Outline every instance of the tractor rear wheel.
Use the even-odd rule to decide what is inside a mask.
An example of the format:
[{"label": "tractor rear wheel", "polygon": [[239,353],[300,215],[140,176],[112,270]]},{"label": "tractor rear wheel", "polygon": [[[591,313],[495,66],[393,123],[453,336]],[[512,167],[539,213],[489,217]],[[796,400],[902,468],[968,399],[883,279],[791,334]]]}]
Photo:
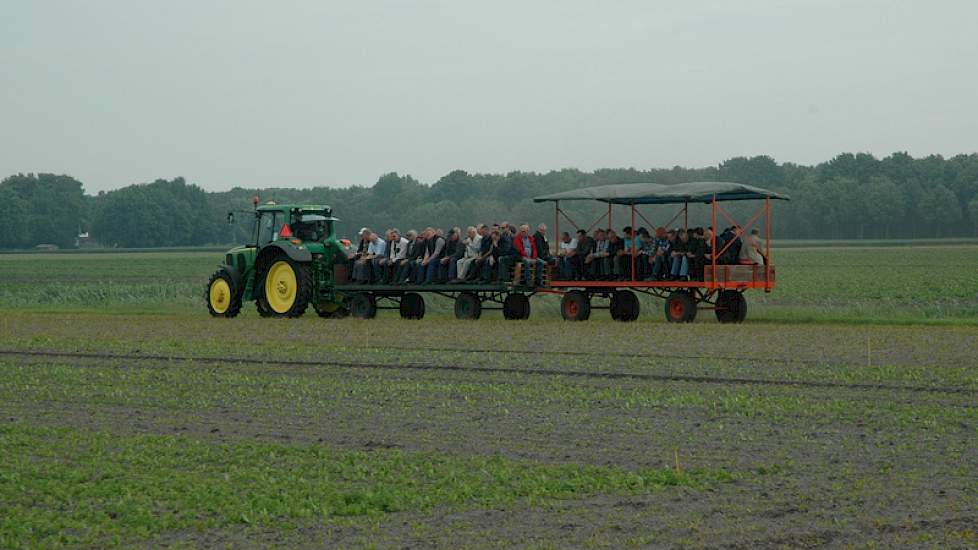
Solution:
[{"label": "tractor rear wheel", "polygon": [[480,319],[482,308],[480,299],[475,293],[469,292],[462,292],[455,299],[454,309],[455,317],[461,320],[471,320]]},{"label": "tractor rear wheel", "polygon": [[425,312],[425,303],[423,297],[417,293],[407,293],[402,296],[399,306],[401,317],[407,319],[423,319]]},{"label": "tractor rear wheel", "polygon": [[563,319],[569,321],[584,321],[589,318],[591,311],[591,307],[589,297],[585,292],[578,290],[571,290],[564,294],[561,300],[561,314]]},{"label": "tractor rear wheel", "polygon": [[350,313],[355,317],[363,319],[371,319],[376,316],[377,310],[376,300],[372,294],[368,293],[358,293],[351,298],[350,307]]},{"label": "tractor rear wheel", "polygon": [[208,311],[210,316],[232,318],[238,315],[242,306],[242,293],[231,276],[225,270],[220,269],[211,276],[205,295]]},{"label": "tractor rear wheel", "polygon": [[258,311],[264,317],[289,317],[294,318],[303,315],[309,304],[312,294],[312,281],[308,265],[297,262],[280,253],[264,263],[268,266],[262,270],[262,274],[258,288]]},{"label": "tractor rear wheel", "polygon": [[634,292],[627,290],[620,290],[614,292],[611,298],[610,310],[612,318],[619,321],[628,322],[636,320],[639,316],[640,312],[640,304],[638,299]]},{"label": "tractor rear wheel", "polygon": [[513,293],[507,295],[503,303],[503,313],[505,319],[514,320],[524,320],[530,317],[530,304],[527,296],[520,293]]},{"label": "tractor rear wheel", "polygon": [[747,303],[742,293],[734,290],[723,290],[716,299],[715,312],[717,319],[720,323],[742,323],[746,317],[747,311]]},{"label": "tractor rear wheel", "polygon": [[665,305],[665,313],[667,321],[677,323],[686,323],[695,321],[697,310],[696,302],[688,291],[673,291],[666,300]]}]

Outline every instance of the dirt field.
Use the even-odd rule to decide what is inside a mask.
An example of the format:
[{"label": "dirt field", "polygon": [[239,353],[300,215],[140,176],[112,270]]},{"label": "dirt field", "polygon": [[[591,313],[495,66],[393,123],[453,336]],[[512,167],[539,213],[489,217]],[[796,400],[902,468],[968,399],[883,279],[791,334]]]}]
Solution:
[{"label": "dirt field", "polygon": [[[355,513],[269,514],[258,520],[235,516],[206,499],[171,529],[154,521],[140,528],[109,518],[104,529],[53,535],[57,522],[26,535],[3,525],[6,543],[240,547],[689,547],[770,548],[793,547],[974,547],[978,542],[978,329],[967,327],[790,326],[761,324],[739,326],[591,323],[426,320],[322,321],[211,320],[200,316],[11,313],[0,322],[0,416],[6,425],[86,438],[109,434],[122,457],[158,445],[188,453],[202,442],[210,452],[261,444],[262,450],[317,449],[357,453],[367,460],[420,457],[437,479],[454,460],[504,460],[507,467],[594,469],[594,477],[668,471],[683,476],[660,484],[590,489],[588,484],[534,489],[485,478],[448,498]],[[33,505],[77,514],[80,507],[112,507],[119,495],[88,495],[66,503],[33,492]],[[236,481],[230,465],[224,474],[241,493],[275,499],[251,480]],[[20,469],[0,477],[0,500],[22,504],[10,489]],[[478,496],[496,483],[504,483],[498,496]],[[116,454],[100,453],[100,464],[114,464]],[[157,515],[169,507],[165,499],[154,504]],[[556,474],[541,470],[530,484]],[[307,465],[292,471],[315,477]],[[465,477],[469,464],[448,477]],[[33,460],[52,460],[37,449]],[[44,442],[49,432],[27,440]]]}]

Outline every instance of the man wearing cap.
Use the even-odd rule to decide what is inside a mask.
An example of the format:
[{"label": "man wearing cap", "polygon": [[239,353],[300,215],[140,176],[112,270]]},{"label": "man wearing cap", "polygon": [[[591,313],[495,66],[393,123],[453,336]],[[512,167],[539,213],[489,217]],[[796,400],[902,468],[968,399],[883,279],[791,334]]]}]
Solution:
[{"label": "man wearing cap", "polygon": [[373,259],[383,257],[386,251],[386,242],[376,234],[371,231],[367,230],[366,235],[367,246],[366,253],[362,254],[355,262],[353,273],[355,281],[361,283],[369,283],[371,279],[371,263]]}]

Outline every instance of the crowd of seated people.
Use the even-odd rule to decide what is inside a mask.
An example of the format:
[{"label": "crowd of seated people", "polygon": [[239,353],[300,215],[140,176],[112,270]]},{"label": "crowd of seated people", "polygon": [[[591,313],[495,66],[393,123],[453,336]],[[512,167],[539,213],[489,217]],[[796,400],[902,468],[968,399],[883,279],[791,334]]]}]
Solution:
[{"label": "crowd of seated people", "polygon": [[[668,229],[659,226],[652,234],[645,228],[624,227],[620,236],[612,229],[594,229],[591,235],[580,228],[573,237],[569,232],[562,233],[557,252],[556,265],[560,280],[629,280],[633,279],[647,281],[679,281],[702,280],[705,266],[712,263],[714,254],[714,234],[712,228]],[[764,265],[763,246],[756,228],[750,234],[738,235],[736,228],[730,227],[716,235],[715,244],[718,264]],[[633,246],[635,251],[634,264],[632,257]]]},{"label": "crowd of seated people", "polygon": [[425,284],[488,283],[509,280],[515,266],[521,263],[523,281],[526,286],[541,286],[546,266],[553,266],[559,280],[634,280],[649,281],[679,281],[702,280],[705,266],[711,264],[716,252],[718,264],[765,265],[764,249],[757,228],[746,234],[739,234],[736,227],[728,227],[715,236],[715,253],[713,228],[658,228],[651,232],[645,228],[624,227],[619,234],[613,229],[595,228],[591,234],[580,228],[574,235],[564,231],[553,254],[546,236],[547,227],[541,223],[532,234],[528,224],[517,226],[508,222],[470,226],[464,232],[457,226],[446,231],[430,227],[421,231],[409,230],[402,236],[398,229],[388,229],[382,237],[368,228],[361,228],[359,248],[349,258],[353,281],[362,284]]},{"label": "crowd of seated people", "polygon": [[557,259],[552,257],[544,223],[540,224],[532,234],[528,225],[516,226],[506,221],[497,224],[468,227],[464,233],[456,226],[445,233],[440,229],[429,227],[420,232],[413,230],[408,231],[402,236],[398,229],[388,229],[382,237],[365,226],[359,231],[360,243],[356,251],[348,256],[353,281],[360,284],[426,284],[487,283],[508,280],[515,266],[521,263],[524,282],[527,286],[542,286],[544,273],[547,265],[556,265]]}]

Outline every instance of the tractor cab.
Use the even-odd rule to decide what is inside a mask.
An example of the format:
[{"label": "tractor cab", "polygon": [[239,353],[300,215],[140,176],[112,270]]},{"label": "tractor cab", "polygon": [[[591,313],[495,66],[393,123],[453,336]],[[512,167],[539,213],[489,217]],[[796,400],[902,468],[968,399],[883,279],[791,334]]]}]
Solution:
[{"label": "tractor cab", "polygon": [[338,220],[332,216],[332,210],[327,206],[304,206],[267,204],[255,209],[255,224],[253,236],[254,243],[259,248],[280,240],[285,240],[315,243],[323,243],[331,239],[335,233],[333,223]]}]

